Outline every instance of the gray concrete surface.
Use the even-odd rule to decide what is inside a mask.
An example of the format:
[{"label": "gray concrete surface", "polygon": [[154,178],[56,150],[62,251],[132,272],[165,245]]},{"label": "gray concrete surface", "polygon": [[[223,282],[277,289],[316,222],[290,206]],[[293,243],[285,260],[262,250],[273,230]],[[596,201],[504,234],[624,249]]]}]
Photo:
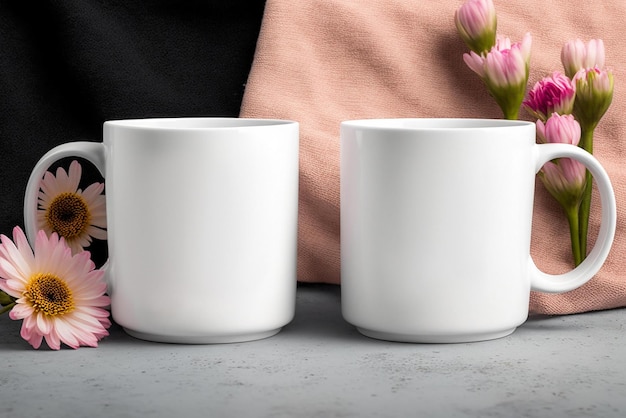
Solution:
[{"label": "gray concrete surface", "polygon": [[274,337],[253,342],[219,345],[172,345],[135,340],[114,325],[98,348],[64,349],[56,353],[46,349],[34,350],[19,336],[20,323],[5,316],[0,317],[0,418],[143,417],[593,417],[626,417],[626,309],[559,317],[533,317],[508,337],[487,342],[445,345],[425,345],[383,342],[362,336],[340,316],[340,287],[327,285],[299,285],[295,320]]}]

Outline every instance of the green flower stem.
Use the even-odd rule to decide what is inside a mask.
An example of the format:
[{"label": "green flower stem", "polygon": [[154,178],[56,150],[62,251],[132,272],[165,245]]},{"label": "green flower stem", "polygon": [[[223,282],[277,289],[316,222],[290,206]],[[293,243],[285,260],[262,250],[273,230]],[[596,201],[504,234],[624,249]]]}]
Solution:
[{"label": "green flower stem", "polygon": [[[587,240],[591,200],[592,188],[593,182],[591,173],[587,170],[586,173],[586,183],[579,211],[579,242],[581,254],[581,262],[587,257]],[[587,129],[582,128],[581,139],[579,146],[593,155],[593,138],[594,128],[592,127]],[[576,263],[577,265],[581,263]]]},{"label": "green flower stem", "polygon": [[0,315],[5,313],[9,311],[14,307],[16,303],[15,298],[13,298],[9,295],[3,291],[0,290]]},{"label": "green flower stem", "polygon": [[15,299],[10,296],[5,292],[0,290],[0,305],[6,305],[14,301]]},{"label": "green flower stem", "polygon": [[575,265],[578,266],[582,262],[584,258],[581,252],[579,230],[579,212],[577,206],[573,206],[565,210],[569,225],[572,251],[573,256]]},{"label": "green flower stem", "polygon": [[8,305],[4,306],[0,306],[0,315],[4,314],[5,313],[10,311],[16,304],[16,302],[13,302]]},{"label": "green flower stem", "polygon": [[519,108],[516,108],[512,109],[501,109],[503,110],[504,118],[508,120],[518,120],[519,116]]}]

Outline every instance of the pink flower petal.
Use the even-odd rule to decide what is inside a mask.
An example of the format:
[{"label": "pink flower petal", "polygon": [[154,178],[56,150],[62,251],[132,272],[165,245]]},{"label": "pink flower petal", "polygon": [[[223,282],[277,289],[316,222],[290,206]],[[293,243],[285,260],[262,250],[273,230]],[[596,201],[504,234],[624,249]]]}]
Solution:
[{"label": "pink flower petal", "polygon": [[[69,169],[69,175],[67,178],[67,184],[70,185],[72,190],[77,192],[80,181],[82,173],[82,167],[79,163],[75,160],[71,162]],[[63,175],[65,172],[63,169]],[[59,176],[57,173],[57,179]]]},{"label": "pink flower petal", "polygon": [[32,329],[28,329],[23,325],[20,332],[21,337],[25,340],[29,342],[33,348],[37,349],[39,348],[41,344],[43,339],[43,335],[37,333],[32,331]]},{"label": "pink flower petal", "polygon": [[34,309],[29,304],[20,302],[18,298],[18,302],[9,313],[9,317],[14,320],[19,320],[32,317],[34,313]]},{"label": "pink flower petal", "polygon": [[[109,334],[106,328],[110,327],[109,312],[102,308],[110,305],[110,298],[104,294],[106,290],[106,284],[103,279],[104,271],[96,270],[88,252],[83,251],[73,256],[65,240],[54,233],[48,237],[43,230],[36,235],[34,255],[23,233],[18,227],[14,232],[16,245],[6,237],[2,237],[0,248],[0,273],[10,277],[0,279],[0,287],[18,299],[8,315],[12,320],[23,320],[20,335],[35,348],[39,348],[44,338],[51,349],[58,350],[62,343],[74,348],[84,345],[96,347],[99,339]],[[45,305],[38,307],[42,311],[36,311],[29,296],[22,291],[26,286],[37,285],[29,273],[34,270],[39,275],[48,275],[69,288],[72,296],[63,303],[70,303],[73,309],[60,314],[53,310],[44,313]]]},{"label": "pink flower petal", "polygon": [[90,185],[82,192],[82,197],[88,201],[94,201],[100,197],[104,197],[100,195],[104,190],[104,184],[102,183],[94,183]]},{"label": "pink flower petal", "polygon": [[46,342],[51,349],[55,350],[59,350],[60,348],[61,343],[61,339],[56,330],[56,328],[53,328],[50,334],[44,335]]},{"label": "pink flower petal", "polygon": [[36,314],[35,316],[37,324],[37,328],[38,332],[44,335],[48,334],[51,332],[53,325],[51,321],[43,314]]},{"label": "pink flower petal", "polygon": [[485,76],[484,63],[484,58],[477,54],[472,51],[469,53],[465,53],[463,56],[464,61],[469,68],[482,78],[486,77]]}]

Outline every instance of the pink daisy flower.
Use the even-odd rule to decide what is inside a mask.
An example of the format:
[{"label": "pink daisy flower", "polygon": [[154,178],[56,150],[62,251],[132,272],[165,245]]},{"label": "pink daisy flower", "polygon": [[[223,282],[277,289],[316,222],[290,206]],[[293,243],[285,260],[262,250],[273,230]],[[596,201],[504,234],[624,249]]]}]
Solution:
[{"label": "pink daisy flower", "polygon": [[110,304],[110,298],[105,295],[106,285],[103,279],[104,271],[96,270],[88,252],[83,252],[73,255],[63,238],[54,233],[49,238],[41,229],[37,235],[33,252],[23,231],[17,226],[13,231],[13,241],[5,235],[0,235],[0,289],[16,300],[8,316],[14,320],[23,320],[21,336],[35,348],[39,348],[44,337],[50,349],[59,350],[62,343],[76,349],[80,346],[89,346],[96,347],[99,340],[108,334],[107,328],[111,325],[108,311],[104,309]]},{"label": "pink daisy flower", "polygon": [[92,238],[103,240],[107,239],[106,226],[106,212],[105,197],[102,193],[104,189],[104,183],[93,183],[83,191],[78,188],[82,172],[82,167],[77,161],[73,161],[69,168],[69,174],[62,168],[57,169],[56,176],[49,172],[45,174],[40,184],[40,190],[38,198],[37,228],[45,231],[49,235],[55,232],[63,238],[75,254],[82,251],[91,244]]}]

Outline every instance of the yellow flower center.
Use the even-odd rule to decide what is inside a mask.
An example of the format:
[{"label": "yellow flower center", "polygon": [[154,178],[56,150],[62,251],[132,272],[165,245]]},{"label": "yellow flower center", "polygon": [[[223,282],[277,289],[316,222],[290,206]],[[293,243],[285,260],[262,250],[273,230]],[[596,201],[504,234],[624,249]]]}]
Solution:
[{"label": "yellow flower center", "polygon": [[24,291],[24,295],[30,302],[36,312],[41,312],[47,315],[53,316],[66,314],[72,312],[75,307],[71,290],[65,281],[55,275],[47,273],[39,273],[32,276]]},{"label": "yellow flower center", "polygon": [[75,193],[65,192],[56,196],[49,206],[45,216],[48,226],[55,232],[69,240],[77,237],[84,233],[88,226],[90,221],[90,214],[88,205],[82,197]]}]

